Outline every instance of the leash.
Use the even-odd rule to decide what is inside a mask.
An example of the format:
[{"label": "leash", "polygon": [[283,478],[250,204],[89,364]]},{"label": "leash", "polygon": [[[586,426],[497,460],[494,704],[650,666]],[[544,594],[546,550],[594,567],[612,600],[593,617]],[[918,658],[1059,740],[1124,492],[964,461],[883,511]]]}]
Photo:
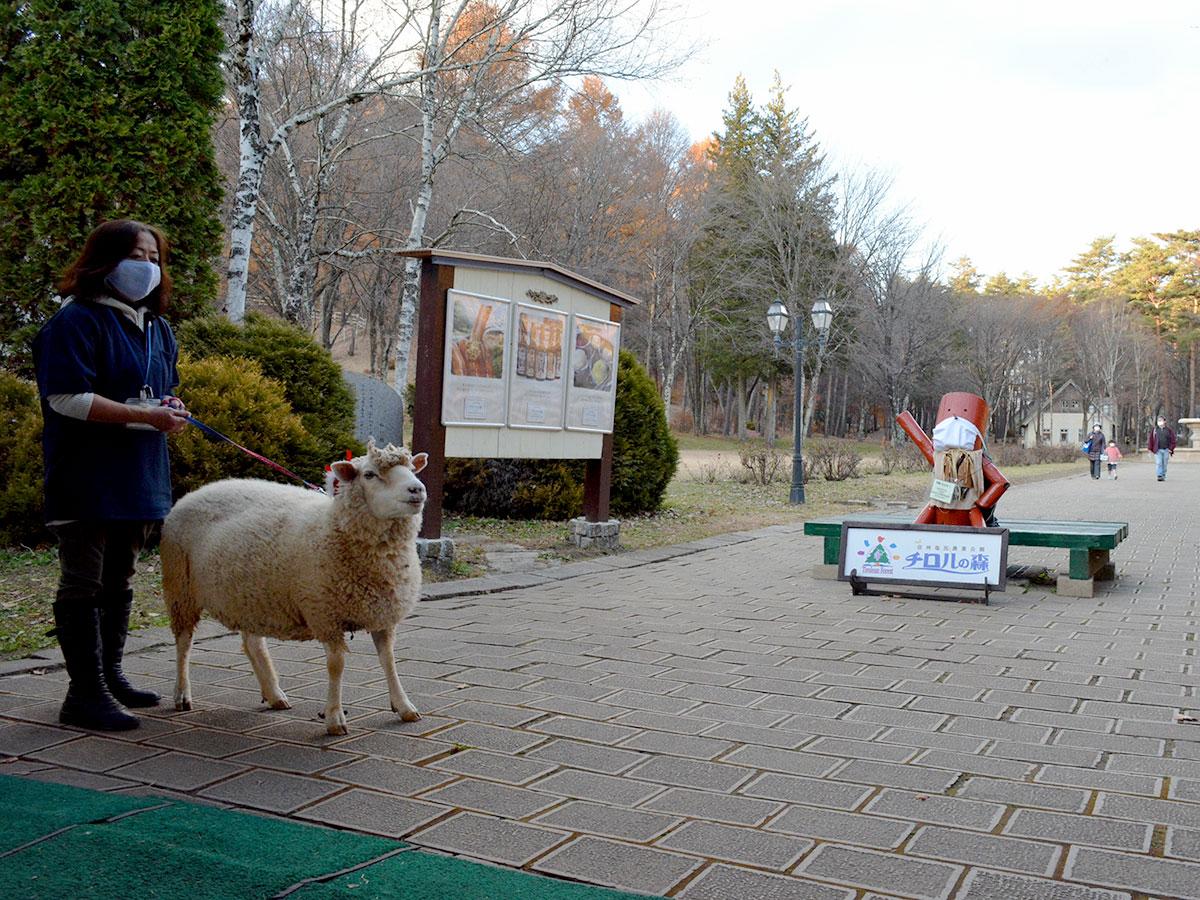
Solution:
[{"label": "leash", "polygon": [[307,488],[325,494],[324,488],[310,482],[293,472],[260,454],[249,449],[194,417],[189,417],[188,422],[194,425],[211,438],[228,443],[252,458],[268,466],[276,471],[301,483]]}]

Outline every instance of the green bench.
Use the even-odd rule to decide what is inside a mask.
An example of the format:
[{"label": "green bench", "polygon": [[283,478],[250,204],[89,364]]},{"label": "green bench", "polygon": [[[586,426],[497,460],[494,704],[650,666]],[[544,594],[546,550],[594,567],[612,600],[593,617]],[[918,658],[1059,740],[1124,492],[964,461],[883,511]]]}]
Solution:
[{"label": "green bench", "polygon": [[[999,525],[1009,530],[1009,546],[1027,546],[1069,549],[1069,568],[1067,574],[1058,574],[1057,590],[1061,596],[1093,597],[1095,581],[1113,580],[1115,569],[1109,554],[1128,535],[1128,522],[1067,522],[1000,518]],[[846,520],[885,523],[911,523],[913,517],[908,515],[860,513],[851,515],[814,519],[804,523],[804,535],[824,537],[824,564],[813,571],[816,577],[837,578],[842,524]]]}]

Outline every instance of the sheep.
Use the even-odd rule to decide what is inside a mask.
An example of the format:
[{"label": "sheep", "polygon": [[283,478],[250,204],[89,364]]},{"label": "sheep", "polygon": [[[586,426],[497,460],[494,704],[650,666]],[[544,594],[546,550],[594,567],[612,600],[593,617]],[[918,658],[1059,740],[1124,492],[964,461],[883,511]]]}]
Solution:
[{"label": "sheep", "polygon": [[325,649],[329,682],[324,717],[329,735],[349,733],[340,696],[346,649],[345,632],[370,631],[388,684],[391,707],[407,723],[421,718],[400,684],[393,655],[395,628],[419,600],[421,575],[416,543],[427,491],[416,475],[427,464],[427,455],[388,445],[380,449],[370,442],[366,456],[331,464],[329,494],[255,479],[230,479],[212,483],[182,497],[164,521],[161,545],[164,597],[177,647],[176,710],[189,710],[193,701],[188,671],[193,634],[203,610],[242,635],[243,646],[270,709],[290,709],[267,649],[266,638],[321,641]]}]

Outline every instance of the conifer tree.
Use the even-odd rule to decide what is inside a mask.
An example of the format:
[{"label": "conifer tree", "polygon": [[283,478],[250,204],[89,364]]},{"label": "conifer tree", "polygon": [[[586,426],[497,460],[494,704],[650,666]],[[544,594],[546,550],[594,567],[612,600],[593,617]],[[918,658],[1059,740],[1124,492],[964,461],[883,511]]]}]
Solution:
[{"label": "conifer tree", "polygon": [[220,0],[29,0],[0,7],[0,196],[0,358],[17,363],[31,334],[54,308],[54,283],[79,251],[87,234],[102,221],[126,216],[161,226],[171,242],[171,270],[175,283],[172,317],[181,319],[204,309],[215,299],[217,280],[209,262],[221,251],[220,180],[214,159],[210,131],[222,98]]}]

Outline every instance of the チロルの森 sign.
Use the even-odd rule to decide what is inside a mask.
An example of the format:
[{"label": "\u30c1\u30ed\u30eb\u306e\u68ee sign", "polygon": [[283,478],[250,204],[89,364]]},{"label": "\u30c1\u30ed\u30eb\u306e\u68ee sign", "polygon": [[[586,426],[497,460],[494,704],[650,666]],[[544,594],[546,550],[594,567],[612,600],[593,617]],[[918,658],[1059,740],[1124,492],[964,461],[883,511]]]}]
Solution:
[{"label": "\u30c1\u30ed\u30eb\u306e\u68ee sign", "polygon": [[1004,590],[1006,578],[1008,529],[908,524],[887,524],[865,521],[848,521],[843,523],[839,580],[936,587],[958,587],[974,589]]}]

